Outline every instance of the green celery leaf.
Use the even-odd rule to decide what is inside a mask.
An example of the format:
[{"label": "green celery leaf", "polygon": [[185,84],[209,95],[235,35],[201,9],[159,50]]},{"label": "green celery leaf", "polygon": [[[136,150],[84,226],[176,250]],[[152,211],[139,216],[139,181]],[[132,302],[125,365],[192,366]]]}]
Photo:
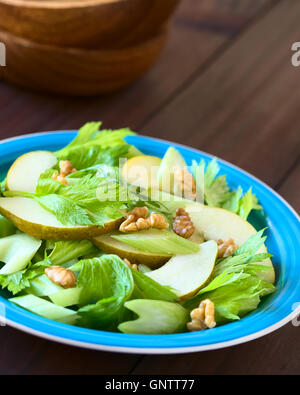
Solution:
[{"label": "green celery leaf", "polygon": [[22,291],[26,288],[30,287],[30,281],[36,277],[44,273],[45,268],[49,267],[51,264],[51,260],[44,260],[34,264],[30,264],[26,269],[19,271],[9,275],[0,275],[0,284],[2,288],[6,288],[15,295],[16,294]]},{"label": "green celery leaf", "polygon": [[275,291],[275,286],[259,278],[259,274],[271,269],[266,266],[255,264],[261,262],[270,257],[272,255],[265,253],[255,254],[264,242],[265,238],[263,235],[264,229],[248,239],[233,255],[223,259],[219,259],[213,273],[212,280],[206,287],[202,289],[193,297],[187,301],[183,302],[183,306],[191,310],[199,305],[201,301],[208,298],[214,302],[216,313],[216,323],[221,324],[231,320],[236,320],[251,311],[256,309],[262,297]]},{"label": "green celery leaf", "polygon": [[97,221],[93,222],[90,216],[86,210],[75,203],[72,200],[60,195],[54,194],[48,195],[35,197],[35,200],[43,207],[47,210],[53,213],[62,224],[67,225],[79,225],[86,226],[94,224],[103,225],[103,221]]},{"label": "green celery leaf", "polygon": [[78,133],[71,143],[61,150],[56,153],[59,155],[61,155],[68,150],[82,145],[88,143],[95,135],[98,132],[101,125],[101,122],[89,122],[80,128]]},{"label": "green celery leaf", "polygon": [[257,198],[252,192],[252,188],[250,188],[248,192],[240,199],[239,210],[238,214],[243,218],[246,220],[252,210],[259,210],[263,208],[258,204],[258,202]]},{"label": "green celery leaf", "polygon": [[94,246],[89,240],[81,240],[79,241],[61,241],[55,242],[54,247],[51,253],[48,257],[53,265],[61,265],[65,263],[84,256],[90,254],[99,253],[99,249]]},{"label": "green celery leaf", "polygon": [[[212,159],[206,167],[205,162],[203,159],[198,165],[196,161],[192,162],[191,170],[197,185],[200,189],[204,185],[204,203],[211,206],[224,208],[237,214],[246,220],[252,210],[260,210],[261,208],[256,197],[252,192],[251,187],[248,192],[243,195],[243,191],[240,186],[236,191],[231,191],[227,183],[226,176],[224,175],[219,175],[220,168],[217,162],[216,158]],[[200,175],[204,173],[204,177]],[[198,177],[195,177],[197,173]]]},{"label": "green celery leaf", "polygon": [[124,303],[130,298],[134,288],[134,283],[131,270],[122,259],[115,255],[102,255],[104,256],[83,261],[80,262],[81,270],[78,277],[77,284],[82,290],[80,297],[80,305],[86,305],[77,310],[80,317],[79,321],[79,325],[91,328],[97,329],[116,330],[119,323],[129,314],[124,307]]},{"label": "green celery leaf", "polygon": [[[97,145],[91,146],[85,146],[79,147],[66,153],[59,156],[59,160],[70,160],[75,168],[79,170],[85,169],[91,167],[102,164],[106,164],[112,166],[118,166],[120,158],[126,158],[128,154],[130,145],[123,144],[112,147],[104,148],[104,149]],[[75,172],[74,174],[75,178],[76,176]]]},{"label": "green celery leaf", "polygon": [[177,295],[172,292],[169,288],[158,283],[149,277],[138,271],[131,268],[135,286],[132,296],[132,299],[143,299],[160,300],[167,301],[171,302],[178,301]]}]

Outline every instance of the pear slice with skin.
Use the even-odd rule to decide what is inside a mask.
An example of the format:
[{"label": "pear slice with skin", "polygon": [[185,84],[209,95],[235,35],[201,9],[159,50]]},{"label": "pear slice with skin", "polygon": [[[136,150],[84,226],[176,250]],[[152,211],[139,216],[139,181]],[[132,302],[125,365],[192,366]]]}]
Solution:
[{"label": "pear slice with skin", "polygon": [[109,235],[104,235],[93,238],[92,241],[95,245],[106,253],[111,254],[115,254],[123,259],[125,258],[129,260],[133,264],[144,264],[152,269],[156,269],[161,266],[169,260],[173,255],[162,255],[145,252],[139,250],[135,248],[113,238],[111,235],[115,235],[120,234],[116,232]]},{"label": "pear slice with skin", "polygon": [[199,290],[207,284],[211,277],[214,269],[218,251],[217,243],[215,241],[211,240],[200,245],[200,250],[198,253],[187,255],[178,255],[173,257],[162,267],[156,270],[146,273],[146,275],[162,285],[172,287],[173,292],[183,300],[191,297],[196,294]]},{"label": "pear slice with skin", "polygon": [[[188,206],[185,209],[189,214],[196,230],[203,233],[205,240],[217,240],[221,239],[225,241],[232,238],[239,247],[250,238],[249,237],[257,233],[256,229],[248,222],[237,215],[225,209],[212,207],[199,204],[195,204]],[[271,269],[259,274],[266,282],[275,283],[275,272],[271,261],[269,258],[262,262],[256,264],[269,266]],[[256,253],[266,253],[267,250],[264,244]]]},{"label": "pear slice with skin", "polygon": [[9,169],[6,180],[6,189],[12,191],[20,191],[24,192],[35,193],[37,184],[39,177],[44,171],[53,167],[57,163],[57,159],[55,155],[51,152],[47,151],[34,151],[25,154],[16,159]]},{"label": "pear slice with skin", "polygon": [[113,220],[109,220],[102,226],[93,225],[89,226],[82,226],[64,225],[57,220],[56,216],[42,207],[33,199],[22,197],[7,197],[3,198],[0,198],[0,213],[8,219],[21,231],[35,237],[46,240],[76,240],[89,239],[96,236],[110,232],[118,228],[122,221],[122,218]]}]

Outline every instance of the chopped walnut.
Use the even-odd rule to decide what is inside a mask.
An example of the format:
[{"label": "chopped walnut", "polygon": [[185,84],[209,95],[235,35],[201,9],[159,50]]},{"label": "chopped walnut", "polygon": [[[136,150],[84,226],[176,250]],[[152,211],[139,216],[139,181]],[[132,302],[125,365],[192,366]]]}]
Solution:
[{"label": "chopped walnut", "polygon": [[69,186],[68,185],[66,178],[58,173],[57,171],[52,177],[52,179],[53,179],[65,185],[65,186]]},{"label": "chopped walnut", "polygon": [[196,198],[196,185],[194,179],[192,175],[188,170],[184,169],[176,169],[174,172],[174,176],[175,180],[179,183],[182,193],[183,197],[184,197],[191,200],[195,200]]},{"label": "chopped walnut", "polygon": [[135,270],[138,270],[138,268],[137,264],[131,264],[131,263],[128,259],[124,258],[123,261],[124,259],[125,264],[129,266],[131,268]]},{"label": "chopped walnut", "polygon": [[76,277],[73,271],[72,271],[61,266],[52,266],[50,267],[45,269],[45,273],[50,280],[54,283],[63,287],[64,288],[71,288],[75,287],[76,283]]},{"label": "chopped walnut", "polygon": [[196,331],[205,329],[209,328],[210,329],[215,327],[216,326],[215,317],[215,311],[214,304],[211,300],[207,299],[200,303],[199,307],[192,310],[191,315],[190,313],[191,319],[191,323],[190,321],[187,325],[187,329],[190,331]]},{"label": "chopped walnut", "polygon": [[60,172],[56,172],[53,176],[52,178],[65,185],[68,186],[68,183],[65,177],[77,171],[73,166],[73,165],[70,161],[66,160],[64,161],[60,161],[59,164]]},{"label": "chopped walnut", "polygon": [[180,208],[176,210],[176,216],[173,220],[173,231],[178,235],[186,239],[192,236],[195,230],[195,228],[188,213],[182,208]]},{"label": "chopped walnut", "polygon": [[150,217],[148,219],[150,224],[152,228],[162,229],[166,229],[170,226],[169,225],[164,216],[160,214],[151,213]]},{"label": "chopped walnut", "polygon": [[64,177],[65,177],[72,173],[76,172],[76,170],[73,166],[72,162],[68,160],[63,160],[59,162],[60,174],[61,175]]},{"label": "chopped walnut", "polygon": [[160,214],[151,213],[150,217],[147,218],[148,212],[147,207],[138,207],[133,210],[127,214],[127,219],[120,225],[119,230],[125,233],[136,231],[144,230],[152,228],[165,229],[169,227],[169,225],[164,216]]},{"label": "chopped walnut", "polygon": [[218,247],[218,258],[224,258],[232,255],[235,250],[237,250],[238,246],[238,244],[237,246],[232,238],[229,238],[228,240],[224,242],[221,238],[217,241]]},{"label": "chopped walnut", "polygon": [[137,218],[147,218],[149,212],[147,207],[145,206],[143,207],[137,207],[132,210],[132,211],[127,214],[128,216],[130,215],[134,215],[136,219]]}]

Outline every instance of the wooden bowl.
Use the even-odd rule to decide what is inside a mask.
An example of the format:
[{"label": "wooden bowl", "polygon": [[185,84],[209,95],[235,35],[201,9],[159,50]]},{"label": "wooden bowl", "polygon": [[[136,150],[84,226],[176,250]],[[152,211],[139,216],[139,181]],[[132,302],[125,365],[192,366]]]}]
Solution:
[{"label": "wooden bowl", "polygon": [[161,29],[162,25],[166,22],[180,0],[44,0],[0,0],[0,28],[9,32],[38,43],[60,46],[74,47],[107,48],[111,49],[124,47],[141,42],[150,37]]},{"label": "wooden bowl", "polygon": [[101,94],[117,90],[130,84],[143,74],[159,56],[167,39],[169,27],[164,27],[155,36],[143,43],[126,49],[104,50],[77,49],[57,47],[35,43],[4,31],[0,31],[0,41],[6,45],[6,67],[0,67],[0,78],[21,86],[39,91],[81,96]]}]

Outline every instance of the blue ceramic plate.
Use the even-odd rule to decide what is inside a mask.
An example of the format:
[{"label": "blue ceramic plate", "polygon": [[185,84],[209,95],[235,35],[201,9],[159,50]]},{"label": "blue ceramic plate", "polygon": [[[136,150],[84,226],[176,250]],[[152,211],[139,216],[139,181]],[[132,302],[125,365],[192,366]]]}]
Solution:
[{"label": "blue ceramic plate", "polygon": [[[264,300],[257,310],[239,321],[209,330],[200,332],[165,335],[131,335],[92,330],[63,324],[42,318],[23,309],[11,303],[6,299],[8,295],[3,291],[0,295],[0,306],[4,307],[8,325],[32,334],[63,343],[94,349],[121,352],[157,354],[190,352],[215,349],[238,344],[260,337],[277,329],[290,321],[296,314],[295,309],[300,301],[300,284],[299,280],[300,260],[299,246],[300,234],[299,218],[295,212],[282,198],[266,185],[251,175],[230,164],[220,160],[221,172],[227,175],[229,184],[233,187],[240,185],[245,190],[252,186],[254,192],[265,210],[265,215],[255,213],[250,220],[255,227],[260,228],[268,226],[267,249],[274,255],[273,260],[276,270],[276,280],[277,291]],[[36,150],[57,150],[69,143],[75,137],[76,131],[27,135],[2,141],[0,145],[0,175],[4,177],[10,165],[17,157],[26,152]],[[138,136],[130,136],[127,140],[145,153],[162,157],[166,150],[171,144],[179,150],[189,165],[192,160],[211,159],[211,156],[200,151],[161,140]]]}]

